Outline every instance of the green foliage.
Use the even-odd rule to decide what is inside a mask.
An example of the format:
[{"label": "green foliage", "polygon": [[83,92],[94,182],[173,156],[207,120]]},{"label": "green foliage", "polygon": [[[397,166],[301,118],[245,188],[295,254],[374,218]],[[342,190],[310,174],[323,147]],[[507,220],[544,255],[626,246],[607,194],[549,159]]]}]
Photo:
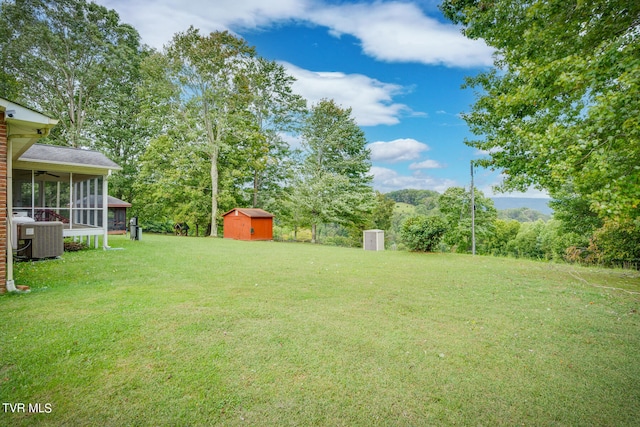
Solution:
[{"label": "green foliage", "polygon": [[542,242],[542,235],[545,225],[543,221],[539,220],[532,223],[525,223],[521,225],[520,229],[514,239],[509,241],[507,245],[507,251],[509,255],[521,258],[544,259],[546,254]]},{"label": "green foliage", "polygon": [[351,109],[344,109],[335,104],[334,100],[323,100],[314,106],[306,118],[302,131],[303,160],[290,198],[291,218],[298,225],[310,225],[312,229],[312,241],[316,241],[316,231],[319,223],[337,223],[363,229],[375,205],[375,199],[371,184],[372,178],[369,174],[371,163],[364,133],[357,125],[351,115]]},{"label": "green foliage", "polygon": [[518,208],[506,209],[497,211],[498,218],[507,220],[510,219],[520,222],[534,222],[538,220],[542,220],[545,221],[549,219],[549,216],[545,215],[540,212],[526,207]]},{"label": "green foliage", "polygon": [[151,223],[171,223],[184,222],[206,226],[210,223],[210,179],[207,180],[210,162],[201,152],[194,150],[189,141],[185,139],[185,135],[177,130],[162,136],[151,141],[141,160],[141,166],[138,180],[135,187],[136,195],[136,204],[133,213],[139,216],[142,224]]},{"label": "green foliage", "polygon": [[436,191],[428,190],[404,189],[386,193],[387,197],[397,202],[405,203],[417,206],[425,204],[430,208],[434,208],[439,195]]},{"label": "green foliage", "polygon": [[174,228],[175,222],[171,221],[157,221],[152,219],[142,218],[139,223],[140,227],[142,228],[144,233],[169,234],[174,233]]},{"label": "green foliage", "polygon": [[281,183],[290,177],[292,168],[289,146],[282,138],[282,132],[297,132],[306,108],[306,101],[300,96],[293,93],[292,88],[295,79],[288,75],[283,65],[259,57],[249,63],[247,72],[239,85],[243,92],[245,106],[249,123],[243,132],[235,132],[242,136],[238,150],[243,150],[243,164],[249,172],[248,180],[251,190],[251,206],[270,209],[274,198],[280,198]]},{"label": "green foliage", "polygon": [[603,221],[596,212],[592,210],[589,201],[572,191],[570,187],[566,187],[560,192],[556,193],[554,199],[550,202],[550,206],[554,209],[554,219],[560,220],[564,231],[584,236],[588,238],[599,228],[603,226]]},{"label": "green foliage", "polygon": [[429,252],[433,252],[438,248],[443,236],[447,230],[447,224],[439,217],[430,217],[420,215],[411,217],[404,221],[401,231],[401,239],[408,249],[412,251]]},{"label": "green foliage", "polygon": [[592,259],[595,263],[610,266],[631,267],[637,269],[640,265],[640,230],[637,225],[630,222],[623,222],[607,221],[594,235],[588,250],[592,253]]},{"label": "green foliage", "polygon": [[[185,116],[192,148],[208,158],[210,163],[209,176],[211,236],[217,236],[219,216],[218,209],[218,198],[220,191],[220,171],[219,160],[221,151],[227,148],[227,144],[238,140],[233,131],[239,125],[239,129],[246,130],[246,116],[242,108],[245,99],[243,90],[244,78],[247,74],[246,63],[254,58],[255,50],[239,38],[227,32],[215,32],[205,36],[201,35],[197,29],[191,27],[185,32],[176,34],[165,51],[169,67],[169,77],[173,84],[180,89],[179,109],[175,112]],[[232,153],[240,153],[236,149]]]},{"label": "green foliage", "polygon": [[386,195],[376,191],[376,203],[371,214],[371,221],[367,228],[386,230],[387,231],[391,229],[395,202]]},{"label": "green foliage", "polygon": [[116,12],[85,0],[21,0],[17,1],[3,1],[0,7],[0,78],[4,81],[0,86],[8,87],[16,99],[59,120],[58,125],[53,129],[50,139],[57,144],[78,147],[91,147],[96,139],[107,145],[116,132],[112,127],[115,113],[126,117],[126,113],[135,108],[135,98],[129,98],[130,92],[136,86],[138,63],[141,50],[139,33],[131,26],[121,23]]},{"label": "green foliage", "polygon": [[488,254],[496,256],[508,256],[507,246],[509,242],[515,239],[519,231],[521,226],[520,222],[513,220],[509,220],[497,219],[494,224],[493,233],[486,237],[483,247],[478,253]]},{"label": "green foliage", "polygon": [[[471,193],[462,187],[450,187],[438,199],[439,209],[447,225],[447,231],[442,241],[458,252],[465,253],[472,252],[472,226],[471,203]],[[497,216],[497,212],[491,199],[487,197],[480,191],[475,188],[475,227],[477,246],[479,251],[485,240],[493,233],[494,222]]]},{"label": "green foliage", "polygon": [[566,183],[572,183],[574,193],[602,218],[626,221],[639,217],[640,192],[640,99],[637,95],[640,91],[640,34],[637,30],[640,3],[621,0],[568,1],[556,0],[534,2],[499,0],[493,2],[445,0],[441,7],[446,16],[463,26],[464,33],[471,38],[481,38],[497,49],[496,62],[497,69],[468,79],[467,86],[478,87],[481,94],[465,119],[474,133],[484,138],[467,142],[470,146],[492,153],[481,165],[502,171],[506,177],[504,189],[524,189],[531,185],[547,189],[553,194],[563,190]]}]

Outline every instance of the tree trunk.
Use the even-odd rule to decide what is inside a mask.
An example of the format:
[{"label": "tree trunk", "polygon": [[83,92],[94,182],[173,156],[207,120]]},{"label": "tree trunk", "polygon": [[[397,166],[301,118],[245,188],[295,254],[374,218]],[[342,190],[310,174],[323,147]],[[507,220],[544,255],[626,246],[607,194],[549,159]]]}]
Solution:
[{"label": "tree trunk", "polygon": [[253,193],[253,207],[255,208],[257,207],[258,195],[258,172],[254,170],[254,174]]},{"label": "tree trunk", "polygon": [[314,222],[314,224],[312,224],[312,238],[311,242],[315,244],[316,242],[316,238],[317,226]]},{"label": "tree trunk", "polygon": [[217,213],[218,181],[217,154],[212,155],[211,162],[211,170],[210,172],[211,176],[212,194],[211,205],[212,209],[211,224],[211,237],[218,237],[217,228]]}]

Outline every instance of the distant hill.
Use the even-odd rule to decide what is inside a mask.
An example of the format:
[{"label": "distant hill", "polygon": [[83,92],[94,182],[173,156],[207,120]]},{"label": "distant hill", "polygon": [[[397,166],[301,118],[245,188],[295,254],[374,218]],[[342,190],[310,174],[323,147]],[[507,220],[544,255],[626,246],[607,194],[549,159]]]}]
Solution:
[{"label": "distant hill", "polygon": [[492,199],[497,210],[502,210],[522,208],[523,207],[538,211],[546,215],[550,215],[554,212],[549,206],[550,198],[521,198],[499,197],[493,197]]}]

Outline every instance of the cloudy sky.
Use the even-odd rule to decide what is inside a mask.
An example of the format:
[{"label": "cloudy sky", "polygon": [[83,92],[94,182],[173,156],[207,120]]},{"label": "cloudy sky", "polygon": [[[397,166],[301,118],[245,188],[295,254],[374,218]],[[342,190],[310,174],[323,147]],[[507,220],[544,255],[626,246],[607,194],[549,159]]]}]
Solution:
[{"label": "cloudy sky", "polygon": [[[140,33],[144,43],[160,49],[178,32],[184,31],[191,25],[206,33],[218,30],[228,30],[245,39],[262,57],[280,62],[297,79],[294,89],[312,104],[323,98],[331,98],[344,107],[350,107],[357,122],[365,132],[372,154],[375,189],[385,192],[406,188],[429,189],[441,192],[451,186],[469,186],[470,161],[482,155],[462,142],[472,136],[459,114],[469,110],[474,100],[473,91],[460,89],[464,76],[475,75],[492,65],[492,50],[482,42],[464,38],[458,28],[447,22],[437,8],[438,0],[361,1],[357,0],[178,0],[94,0],[100,4],[118,12],[122,21],[133,25]],[[475,184],[487,193],[500,179],[498,174],[478,169]]]}]

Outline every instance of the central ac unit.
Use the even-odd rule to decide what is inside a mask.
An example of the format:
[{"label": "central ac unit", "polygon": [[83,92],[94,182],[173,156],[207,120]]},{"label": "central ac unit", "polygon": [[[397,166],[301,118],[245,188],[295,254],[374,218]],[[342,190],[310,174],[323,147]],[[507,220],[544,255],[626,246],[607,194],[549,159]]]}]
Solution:
[{"label": "central ac unit", "polygon": [[43,221],[41,222],[33,222],[18,224],[18,239],[23,241],[22,249],[18,249],[18,255],[30,258],[34,258],[38,259],[43,258],[57,257],[63,255],[64,251],[63,223],[58,221]]}]

